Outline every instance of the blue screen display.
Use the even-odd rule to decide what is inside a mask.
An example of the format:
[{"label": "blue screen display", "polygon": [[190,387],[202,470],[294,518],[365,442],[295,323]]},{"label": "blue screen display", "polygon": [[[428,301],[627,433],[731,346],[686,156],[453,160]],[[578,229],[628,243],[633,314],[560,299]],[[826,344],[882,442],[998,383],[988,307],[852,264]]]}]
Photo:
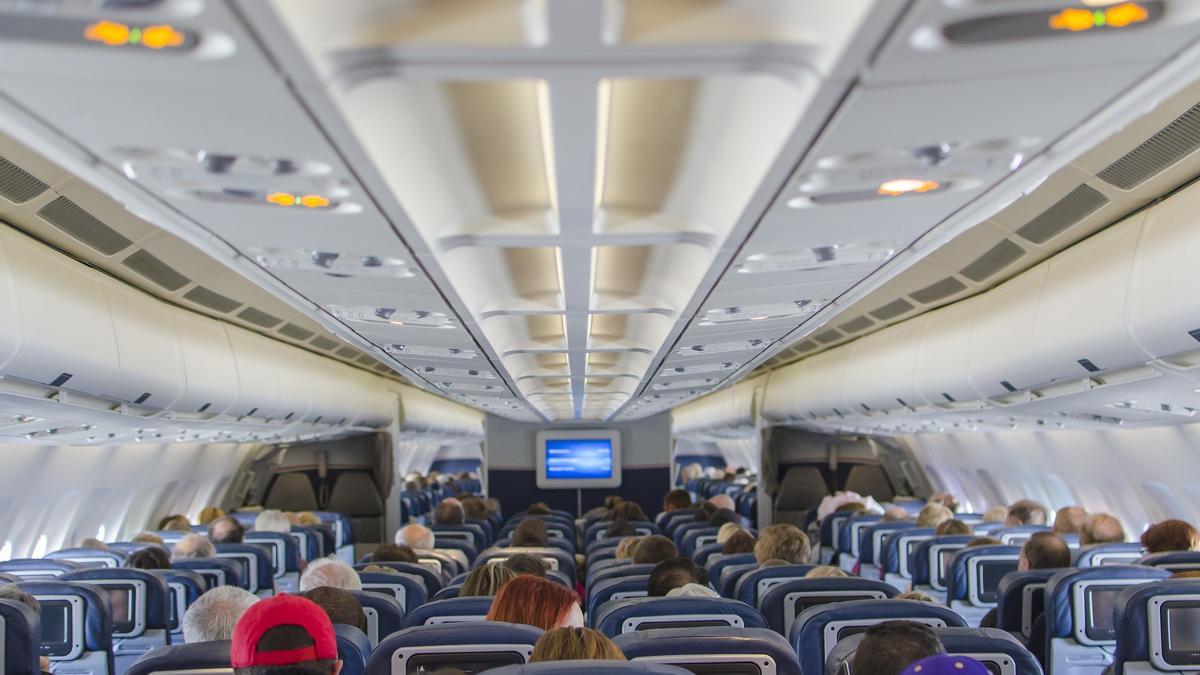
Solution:
[{"label": "blue screen display", "polygon": [[596,479],[611,478],[613,474],[613,448],[611,439],[547,439],[546,444],[546,479]]}]

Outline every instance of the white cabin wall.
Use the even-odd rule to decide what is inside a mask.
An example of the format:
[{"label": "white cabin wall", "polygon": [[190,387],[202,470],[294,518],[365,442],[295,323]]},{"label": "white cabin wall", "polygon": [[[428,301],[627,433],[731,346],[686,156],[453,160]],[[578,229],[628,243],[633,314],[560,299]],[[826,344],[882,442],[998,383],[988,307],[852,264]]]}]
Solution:
[{"label": "white cabin wall", "polygon": [[182,513],[195,520],[202,508],[218,501],[247,454],[258,445],[225,443],[201,444],[182,443],[109,446],[50,446],[26,444],[0,444],[4,469],[0,477],[0,558],[32,557],[41,535],[46,537],[45,552],[76,545],[85,537],[96,537],[104,526],[104,540],[123,540],[140,531],[151,528],[165,514]]},{"label": "white cabin wall", "polygon": [[1170,517],[1200,523],[1200,424],[1107,431],[1074,431],[917,434],[897,439],[913,451],[937,489],[945,489],[967,501],[975,512],[1023,498],[1033,498],[1055,509],[1077,504],[1092,512],[1109,512],[1121,519],[1131,537],[1137,537],[1150,524]]}]

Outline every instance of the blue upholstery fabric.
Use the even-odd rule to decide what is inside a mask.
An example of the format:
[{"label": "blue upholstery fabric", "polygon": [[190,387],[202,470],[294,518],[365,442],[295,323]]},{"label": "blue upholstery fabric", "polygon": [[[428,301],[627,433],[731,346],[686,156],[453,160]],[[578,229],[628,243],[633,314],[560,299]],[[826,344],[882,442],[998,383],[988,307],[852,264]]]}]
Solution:
[{"label": "blue upholstery fabric", "polygon": [[[902,530],[916,528],[914,523],[902,521],[894,522],[879,522],[862,529],[859,547],[860,561],[869,564],[873,564],[883,568],[883,551],[887,534]],[[882,536],[877,550],[875,539],[877,534]]]},{"label": "blue upholstery fabric", "polygon": [[[576,549],[573,543],[566,539],[555,537],[549,537],[547,544],[550,547],[559,549],[570,554],[574,554]],[[512,545],[511,537],[506,537],[496,540],[494,546],[497,548],[505,548]]]},{"label": "blue upholstery fabric", "polygon": [[1106,543],[1083,547],[1073,553],[1072,565],[1076,567],[1087,567],[1096,566],[1096,558],[1112,554],[1122,554],[1130,556],[1128,562],[1123,564],[1132,564],[1142,557],[1143,549],[1140,543]]},{"label": "blue upholstery fabric", "polygon": [[715,538],[719,530],[719,527],[703,527],[688,530],[682,537],[678,545],[680,556],[691,558],[697,547],[700,537],[710,537]]},{"label": "blue upholstery fabric", "polygon": [[16,559],[0,562],[0,571],[24,578],[27,574],[38,572],[56,572],[56,575],[81,569],[81,565],[65,560],[55,560],[40,558],[38,559]]},{"label": "blue upholstery fabric", "polygon": [[721,596],[732,599],[735,593],[737,583],[743,575],[759,569],[758,562],[750,562],[743,564],[732,564],[722,568],[720,577],[716,579],[710,578],[710,583],[717,589]]},{"label": "blue upholstery fabric", "polygon": [[[431,596],[443,587],[442,577],[427,567],[415,563],[393,562],[381,562],[372,564],[391,568],[401,573],[415,576],[423,580],[427,597]],[[353,567],[360,572],[368,565],[360,564]],[[407,607],[407,611],[411,611],[412,607]]]},{"label": "blue upholstery fabric", "polygon": [[938,536],[920,543],[914,550],[909,562],[909,570],[912,575],[912,580],[914,587],[918,585],[929,586],[932,581],[930,577],[930,551],[933,546],[950,545],[962,548],[975,537],[968,535],[953,535],[951,536]]},{"label": "blue upholstery fabric", "polygon": [[372,609],[376,616],[379,642],[392,633],[402,629],[405,616],[404,608],[396,598],[376,593],[364,591],[350,591],[357,598],[364,609]]},{"label": "blue upholstery fabric", "polygon": [[449,538],[442,536],[435,536],[435,549],[441,549],[456,550],[462,552],[469,562],[472,564],[478,555],[478,550],[475,545],[463,539]]},{"label": "blue upholstery fabric", "polygon": [[[292,526],[290,539],[294,542],[296,560],[302,559],[307,561],[333,554],[332,532],[321,527],[313,526]],[[273,534],[265,533],[248,532],[245,541],[252,542],[256,538],[251,535]],[[285,550],[285,563],[291,560],[291,553]]]},{"label": "blue upholstery fabric", "polygon": [[679,657],[678,663],[706,663],[706,656],[740,654],[761,654],[769,656],[775,662],[777,675],[801,675],[800,665],[795,653],[785,638],[769,630],[758,628],[740,628],[704,627],[631,632],[616,636],[614,641],[627,658],[637,663],[639,658],[668,656]]},{"label": "blue upholstery fabric", "polygon": [[648,587],[649,575],[644,575],[612,578],[606,579],[589,588],[587,610],[589,618],[595,617],[600,606],[613,599],[613,595],[641,592],[643,596],[626,596],[630,597],[644,597]]},{"label": "blue upholstery fabric", "polygon": [[507,558],[518,553],[531,555],[542,558],[553,558],[557,563],[559,570],[565,572],[573,582],[578,578],[574,555],[555,548],[515,548],[501,549],[491,548],[485,551],[481,552],[475,564],[480,565],[485,564],[493,558]]},{"label": "blue upholstery fabric", "polygon": [[697,616],[731,615],[740,618],[745,628],[766,628],[765,620],[758,611],[744,603],[724,598],[682,597],[646,597],[612,601],[601,607],[592,623],[598,630],[611,638],[624,632],[624,624],[627,620],[680,615]]},{"label": "blue upholstery fabric", "polygon": [[859,543],[856,534],[861,534],[862,530],[871,524],[878,523],[881,519],[881,515],[859,515],[844,519],[841,523],[838,538],[838,553],[852,554]]},{"label": "blue upholstery fabric", "polygon": [[[45,557],[51,559],[72,561],[88,567],[104,564],[109,567],[119,567],[123,565],[127,556],[125,552],[117,550],[102,550],[90,548],[69,548],[48,553]],[[94,562],[98,559],[104,559],[104,563]]]},{"label": "blue upholstery fabric", "polygon": [[1050,655],[1050,641],[1055,638],[1074,638],[1072,587],[1079,582],[1095,580],[1155,580],[1164,579],[1169,576],[1169,572],[1155,568],[1136,566],[1111,565],[1109,566],[1062,570],[1050,578],[1045,591],[1045,654]]},{"label": "blue upholstery fabric", "polygon": [[677,546],[681,546],[684,539],[690,532],[697,530],[706,530],[710,528],[708,522],[698,522],[693,519],[691,522],[685,522],[676,526],[670,537]]},{"label": "blue upholstery fabric", "polygon": [[40,671],[39,663],[40,623],[38,616],[32,609],[22,603],[8,600],[0,600],[0,616],[3,620],[4,628],[3,642],[4,646],[3,654],[4,658],[0,668],[6,675],[39,675]]},{"label": "blue upholstery fabric", "polygon": [[95,583],[105,580],[134,580],[144,582],[147,588],[145,629],[168,629],[170,615],[169,590],[165,579],[145,570],[125,568],[92,568],[69,573],[59,577],[58,581],[76,581],[86,583]]},{"label": "blue upholstery fabric", "polygon": [[435,601],[460,597],[460,592],[462,587],[462,583],[456,584],[453,583],[444,587],[435,594],[431,599],[431,601]]},{"label": "blue upholstery fabric", "polygon": [[363,585],[378,585],[401,586],[405,591],[405,597],[402,603],[404,610],[409,613],[426,602],[429,597],[425,583],[420,577],[410,574],[365,573],[360,571],[358,575]]},{"label": "blue upholstery fabric", "polygon": [[1159,596],[1177,596],[1200,595],[1200,579],[1174,579],[1148,582],[1127,588],[1118,595],[1115,605],[1115,624],[1117,636],[1112,672],[1121,673],[1125,664],[1139,662],[1148,662],[1150,658],[1149,625],[1148,606],[1150,599]]},{"label": "blue upholstery fabric", "polygon": [[448,617],[459,617],[474,616],[482,618],[486,616],[491,606],[493,598],[488,596],[480,597],[462,597],[436,601],[426,603],[408,612],[404,620],[404,628],[410,628],[416,626],[422,626],[434,619]]},{"label": "blue upholstery fabric", "polygon": [[215,641],[175,645],[157,648],[141,658],[127,671],[125,675],[149,675],[153,673],[168,673],[172,671],[188,671],[206,669],[230,668],[230,641]]},{"label": "blue upholstery fabric", "polygon": [[1017,546],[979,546],[959,551],[952,560],[946,572],[947,601],[954,600],[968,601],[968,577],[970,562],[976,558],[996,556],[1011,560],[1015,572],[1021,551],[1021,547]]},{"label": "blue upholstery fabric", "polygon": [[599,572],[612,568],[626,566],[632,564],[632,559],[619,559],[612,558],[600,560],[595,560],[590,557],[588,558],[587,579],[585,585],[590,586]]},{"label": "blue upholstery fabric", "polygon": [[693,561],[699,565],[704,566],[707,562],[710,555],[720,554],[723,549],[724,544],[720,543],[712,543],[696,548],[690,556]]},{"label": "blue upholstery fabric", "polygon": [[[1012,662],[1016,675],[1043,675],[1042,668],[1033,654],[1010,635],[1002,630],[990,628],[934,628],[933,630],[949,654],[972,656],[989,660],[995,655],[1002,655]],[[837,675],[843,663],[851,662],[864,636],[860,634],[840,640],[825,660],[824,675]]]},{"label": "blue upholstery fabric", "polygon": [[1042,525],[1021,525],[1019,526],[1005,527],[996,531],[991,535],[1007,543],[1011,538],[1013,541],[1012,545],[1020,546],[1034,534],[1041,532],[1047,532],[1052,531],[1050,527]]},{"label": "blue upholstery fabric", "polygon": [[1200,569],[1200,552],[1194,551],[1174,551],[1147,555],[1140,559],[1137,564],[1141,565],[1168,569],[1173,572]]},{"label": "blue upholstery fabric", "polygon": [[314,512],[323,523],[328,523],[335,526],[335,532],[339,532],[340,536],[335,539],[336,547],[340,547],[351,544],[355,541],[351,518],[343,513],[329,512]]},{"label": "blue upholstery fabric", "polygon": [[756,569],[741,575],[734,587],[732,598],[760,608],[758,588],[760,580],[777,579],[803,578],[814,566],[805,564],[792,564]]},{"label": "blue upholstery fabric", "polygon": [[[521,645],[521,655],[527,660],[542,632],[537,627],[500,622],[474,622],[470,623],[419,626],[405,629],[390,636],[373,651],[367,665],[366,675],[391,675],[393,655],[401,649],[408,653],[420,653],[421,648],[432,647],[450,647],[471,645],[475,647]],[[468,653],[463,659],[472,658]]]},{"label": "blue upholstery fabric", "polygon": [[706,567],[710,577],[710,581],[716,588],[719,583],[723,571],[726,567],[734,565],[743,565],[756,563],[756,556],[752,553],[727,555],[712,561]]},{"label": "blue upholstery fabric", "polygon": [[[275,576],[281,576],[287,573],[300,573],[300,551],[295,538],[289,534],[274,532],[247,532],[244,537],[244,542],[247,544],[267,546],[268,555],[271,559],[271,567]],[[282,545],[283,551],[282,567],[277,569],[275,563],[273,552],[276,545]]]},{"label": "blue upholstery fabric", "polygon": [[821,577],[823,578],[801,579],[785,582],[770,588],[761,599],[760,609],[770,628],[781,635],[786,634],[786,617],[793,609],[787,605],[785,599],[789,594],[798,592],[811,593],[873,593],[882,594],[885,599],[895,598],[899,593],[894,587],[881,581],[851,577]]},{"label": "blue upholstery fabric", "polygon": [[371,645],[366,635],[356,627],[342,624],[334,624],[339,659],[343,660],[343,668],[341,672],[345,675],[361,675],[365,672],[366,664],[372,650]]},{"label": "blue upholstery fabric", "polygon": [[1023,592],[1026,586],[1033,584],[1045,584],[1053,576],[1063,570],[1055,569],[1043,569],[1020,572],[1016,572],[1005,575],[1000,582],[996,615],[997,627],[1012,633],[1018,633],[1022,630],[1023,608]]},{"label": "blue upholstery fabric", "polygon": [[486,671],[490,675],[563,675],[605,673],[645,673],[663,675],[688,675],[690,671],[670,665],[647,662],[634,663],[630,662],[590,660],[546,662],[506,666]]},{"label": "blue upholstery fabric", "polygon": [[[465,524],[461,525],[433,525],[429,528],[433,531],[440,547],[444,540],[454,537],[440,536],[438,534],[457,534],[459,540],[466,540],[478,551],[488,547],[490,542],[483,527],[477,524]],[[465,539],[463,535],[469,535],[470,539]]]},{"label": "blue upholstery fabric", "polygon": [[596,572],[594,576],[589,577],[588,584],[590,588],[608,579],[610,579],[633,576],[642,576],[649,575],[653,570],[656,565],[648,564],[629,564],[627,565],[618,565]]},{"label": "blue upholstery fabric", "polygon": [[[612,523],[606,520],[595,522],[587,527],[583,541],[587,543],[602,537]],[[647,521],[632,521],[628,523],[631,528],[640,535],[659,534],[659,529],[654,523]]]},{"label": "blue upholstery fabric", "polygon": [[191,558],[185,559],[171,560],[172,568],[201,572],[218,570],[224,573],[226,585],[234,585],[248,590],[248,584],[242,579],[241,566],[238,562],[230,560],[217,558]]},{"label": "blue upholstery fabric", "polygon": [[[901,567],[900,561],[902,557],[907,555],[907,551],[900,547],[906,538],[931,538],[935,536],[935,530],[931,528],[918,528],[914,527],[900,529],[887,536],[884,541],[884,548],[879,558],[881,567],[885,574],[899,574]],[[911,576],[912,571],[910,566],[909,572]]]},{"label": "blue upholstery fabric", "polygon": [[84,615],[84,633],[83,640],[84,650],[88,652],[103,652],[107,654],[108,672],[115,673],[112,643],[112,612],[109,596],[106,591],[96,586],[80,582],[54,581],[27,581],[17,584],[19,588],[39,599],[44,596],[63,595],[78,597],[82,600]]}]

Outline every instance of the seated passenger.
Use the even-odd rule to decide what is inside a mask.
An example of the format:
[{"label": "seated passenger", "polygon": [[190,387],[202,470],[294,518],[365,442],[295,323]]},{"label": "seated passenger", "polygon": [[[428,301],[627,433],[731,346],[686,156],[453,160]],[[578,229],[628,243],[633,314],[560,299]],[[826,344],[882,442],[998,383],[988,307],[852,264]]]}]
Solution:
[{"label": "seated passenger", "polygon": [[1062,507],[1056,512],[1054,521],[1052,531],[1059,534],[1079,533],[1088,516],[1087,512],[1083,508],[1076,506]]},{"label": "seated passenger", "polygon": [[459,593],[459,597],[479,597],[483,596],[490,597],[495,596],[502,587],[518,575],[515,571],[503,564],[484,564],[473,569],[462,584]]},{"label": "seated passenger", "polygon": [[[489,497],[483,500],[485,505],[487,508],[488,517],[495,516],[499,516],[501,513],[501,505],[498,499],[492,498]],[[549,507],[542,502],[542,506],[545,507],[546,511],[545,515],[549,513]]]},{"label": "seated passenger", "polygon": [[406,546],[415,552],[433,550],[435,543],[435,537],[433,531],[423,525],[417,524],[410,524],[398,530],[393,540],[397,546]]},{"label": "seated passenger", "polygon": [[943,654],[922,659],[911,664],[902,670],[900,675],[941,675],[945,674],[960,675],[989,675],[990,670],[980,662],[968,656]]},{"label": "seated passenger", "polygon": [[190,522],[186,516],[176,514],[162,518],[156,529],[162,531],[169,531],[192,532]]},{"label": "seated passenger", "polygon": [[320,517],[309,511],[303,511],[296,514],[297,523],[301,526],[318,526],[322,524]]},{"label": "seated passenger", "polygon": [[593,629],[564,627],[549,630],[539,638],[530,657],[530,662],[564,661],[577,660],[604,660],[625,661],[626,657],[614,643],[603,634]]},{"label": "seated passenger", "polygon": [[531,504],[527,510],[527,515],[549,515],[551,511],[550,507],[544,502],[536,502],[538,503]]},{"label": "seated passenger", "polygon": [[79,548],[86,548],[98,550],[108,550],[108,545],[96,538],[89,537],[84,539],[80,544]]},{"label": "seated passenger", "polygon": [[526,575],[519,575],[503,586],[495,597],[487,616],[487,620],[531,625],[546,630],[561,627],[573,627],[580,628],[584,626],[583,614],[576,593],[553,581]]},{"label": "seated passenger", "polygon": [[[706,570],[685,557],[674,557],[658,563],[650,573],[647,585],[647,596],[652,597],[665,597],[672,591],[690,584],[707,587],[709,580]],[[710,597],[717,597],[717,593],[713,592]]]},{"label": "seated passenger", "polygon": [[286,514],[279,510],[273,509],[268,509],[259,513],[255,520],[253,530],[259,532],[291,533],[292,524]]},{"label": "seated passenger", "polygon": [[710,527],[722,527],[728,524],[739,525],[742,519],[733,510],[721,508],[714,512],[709,521]]},{"label": "seated passenger", "polygon": [[360,578],[356,570],[346,563],[340,560],[328,557],[311,562],[301,576],[299,583],[299,591],[305,592],[315,588],[326,586],[349,591],[362,591],[362,586]]},{"label": "seated passenger", "polygon": [[365,634],[367,630],[367,620],[360,601],[351,593],[342,589],[325,586],[321,586],[310,590],[301,595],[323,609],[332,623],[352,626],[357,628]]},{"label": "seated passenger", "polygon": [[147,546],[132,553],[126,558],[124,566],[128,568],[148,570],[161,569],[170,569],[170,560],[166,550],[159,546]]},{"label": "seated passenger", "polygon": [[959,502],[955,496],[947,492],[938,492],[928,498],[927,503],[935,503],[946,507],[953,513],[957,512],[959,508]]},{"label": "seated passenger", "polygon": [[216,553],[215,547],[204,535],[198,534],[189,534],[180,539],[172,548],[171,555],[172,559],[205,558],[210,558],[215,557]]},{"label": "seated passenger", "polygon": [[636,522],[645,522],[647,518],[642,509],[636,502],[628,501],[622,501],[612,509],[612,516],[614,520],[619,518],[631,523]]},{"label": "seated passenger", "polygon": [[965,523],[956,519],[950,519],[943,522],[936,526],[935,531],[935,535],[939,536],[952,535],[969,535],[973,533],[972,528]]},{"label": "seated passenger", "polygon": [[670,590],[665,597],[694,597],[717,598],[721,596],[709,586],[695,583],[688,583],[683,586]]},{"label": "seated passenger", "polygon": [[716,506],[710,502],[704,502],[694,509],[694,518],[695,522],[709,523],[712,517],[716,512],[718,510]]},{"label": "seated passenger", "polygon": [[804,564],[808,562],[811,555],[811,547],[807,536],[792,524],[776,524],[763,529],[757,542],[754,551],[756,559],[760,564],[772,559],[781,559],[788,563],[799,564]]},{"label": "seated passenger", "polygon": [[[614,509],[623,501],[621,497],[617,495],[607,495],[602,505],[587,511],[584,515],[584,520],[601,519],[606,519],[610,518]],[[546,512],[549,513],[549,508]]]},{"label": "seated passenger", "polygon": [[936,528],[943,523],[953,519],[954,513],[948,508],[939,503],[929,503],[921,509],[916,520],[916,527],[921,528]]},{"label": "seated passenger", "polygon": [[155,534],[147,532],[142,532],[136,534],[129,540],[134,543],[145,543],[154,544],[160,546],[164,546],[165,542],[161,537]]},{"label": "seated passenger", "polygon": [[235,518],[228,516],[221,516],[210,523],[208,533],[210,540],[216,543],[240,543],[244,542],[245,527]]},{"label": "seated passenger", "polygon": [[1149,554],[1177,551],[1195,551],[1200,550],[1200,534],[1195,527],[1184,521],[1176,519],[1171,519],[1153,525],[1142,534],[1141,543]]},{"label": "seated passenger", "polygon": [[198,524],[203,525],[207,525],[226,515],[224,511],[221,508],[213,506],[207,506],[201,510],[198,520]]},{"label": "seated passenger", "polygon": [[610,526],[605,530],[604,535],[607,538],[633,536],[636,532],[629,522],[622,518],[618,517],[612,521]]},{"label": "seated passenger", "polygon": [[743,529],[741,529],[733,534],[730,538],[725,541],[721,550],[722,555],[753,553],[756,543],[756,541],[752,535]]},{"label": "seated passenger", "polygon": [[371,562],[393,562],[418,563],[418,558],[413,549],[406,545],[386,544],[382,544],[376,549],[371,558]]},{"label": "seated passenger", "polygon": [[731,521],[720,525],[717,535],[716,543],[724,544],[732,535],[745,529],[738,524],[738,523]]},{"label": "seated passenger", "polygon": [[1084,521],[1079,531],[1081,547],[1104,543],[1124,543],[1127,539],[1125,531],[1120,521],[1113,516],[1103,513],[1089,515]]},{"label": "seated passenger", "polygon": [[510,569],[517,575],[527,575],[542,578],[546,578],[548,571],[548,564],[541,559],[527,554],[518,554],[508,558],[501,564]]},{"label": "seated passenger", "polygon": [[994,546],[1003,545],[1002,541],[994,537],[986,536],[980,536],[969,540],[965,546],[965,548],[973,548],[985,546]]},{"label": "seated passenger", "polygon": [[230,652],[235,675],[339,675],[343,664],[338,658],[336,635],[331,621],[322,609],[307,599],[294,595],[282,594],[255,604],[239,620],[233,634]]},{"label": "seated passenger", "polygon": [[899,675],[910,664],[922,659],[944,653],[944,648],[931,627],[914,622],[893,620],[881,622],[867,629],[851,662],[851,672],[875,675]]},{"label": "seated passenger", "polygon": [[[25,592],[14,584],[0,584],[0,600],[6,600],[26,605],[40,620],[41,614],[41,606],[39,601],[33,596]],[[50,673],[51,669],[49,658],[46,656],[39,656],[39,664],[41,673],[45,674]]]},{"label": "seated passenger", "polygon": [[1004,523],[1008,513],[1008,508],[1004,506],[995,506],[986,510],[983,514],[983,523]]},{"label": "seated passenger", "polygon": [[911,590],[896,596],[896,599],[924,602],[941,605],[938,601],[929,594],[919,591]]},{"label": "seated passenger", "polygon": [[1049,518],[1048,508],[1034,500],[1022,499],[1009,506],[1004,523],[1006,527],[1013,527],[1025,525],[1046,525]]},{"label": "seated passenger", "polygon": [[689,494],[686,490],[680,489],[672,489],[664,498],[663,511],[669,513],[686,509],[691,506],[691,499]]},{"label": "seated passenger", "polygon": [[615,559],[632,559],[636,547],[643,537],[637,536],[627,536],[620,540],[615,551]]},{"label": "seated passenger", "polygon": [[[1059,536],[1052,532],[1037,532],[1023,546],[1019,557],[1018,570],[1022,572],[1034,570],[1066,568],[1071,566],[1071,551],[1067,543]],[[998,627],[996,608],[992,608],[981,620],[980,627],[991,628]]]},{"label": "seated passenger", "polygon": [[670,558],[676,558],[679,554],[678,549],[670,539],[661,535],[651,535],[641,539],[635,549],[633,557],[633,564],[657,564]]},{"label": "seated passenger", "polygon": [[461,501],[465,516],[469,520],[484,520],[488,517],[487,508],[483,499],[478,497],[466,497],[459,500]]},{"label": "seated passenger", "polygon": [[184,641],[188,643],[205,642],[231,639],[236,624],[243,614],[260,599],[253,594],[237,586],[220,586],[203,593],[186,611],[181,622]]},{"label": "seated passenger", "polygon": [[910,520],[909,514],[907,510],[898,506],[891,506],[886,508],[880,522],[902,522]]},{"label": "seated passenger", "polygon": [[461,525],[465,524],[465,512],[462,503],[456,498],[451,497],[442,500],[435,508],[433,516],[434,525]]},{"label": "seated passenger", "polygon": [[822,565],[813,568],[806,573],[804,578],[819,578],[842,577],[849,577],[850,575],[839,567],[826,565]]},{"label": "seated passenger", "polygon": [[374,564],[366,564],[360,571],[361,573],[378,574],[387,574],[398,575],[402,573],[392,567]]},{"label": "seated passenger", "polygon": [[725,494],[719,494],[710,498],[707,503],[712,504],[718,510],[726,510],[734,512],[736,511],[736,504],[733,498]]}]

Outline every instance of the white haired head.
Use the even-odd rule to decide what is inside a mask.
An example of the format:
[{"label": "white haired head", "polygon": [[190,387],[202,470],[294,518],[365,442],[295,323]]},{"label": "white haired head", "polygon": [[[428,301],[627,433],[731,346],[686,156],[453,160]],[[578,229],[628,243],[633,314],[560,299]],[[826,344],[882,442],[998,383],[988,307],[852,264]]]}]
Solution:
[{"label": "white haired head", "polygon": [[395,536],[395,543],[398,545],[405,545],[415,550],[429,550],[434,548],[435,544],[435,538],[434,533],[430,529],[418,524],[411,524],[398,530]]},{"label": "white haired head", "polygon": [[320,587],[331,587],[349,591],[362,591],[361,581],[356,570],[343,561],[333,558],[323,558],[309,564],[299,581],[299,591],[304,592]]},{"label": "white haired head", "polygon": [[254,531],[263,532],[290,533],[292,524],[290,520],[285,513],[279,510],[272,509],[262,511],[256,518],[254,524]]},{"label": "white haired head", "polygon": [[231,639],[235,625],[245,611],[258,600],[256,596],[241,588],[234,586],[220,586],[204,593],[188,608],[181,622],[184,639],[186,643],[205,642]]},{"label": "white haired head", "polygon": [[211,558],[216,556],[215,547],[207,537],[201,534],[190,534],[181,538],[172,548],[171,557],[179,559],[196,558]]}]

